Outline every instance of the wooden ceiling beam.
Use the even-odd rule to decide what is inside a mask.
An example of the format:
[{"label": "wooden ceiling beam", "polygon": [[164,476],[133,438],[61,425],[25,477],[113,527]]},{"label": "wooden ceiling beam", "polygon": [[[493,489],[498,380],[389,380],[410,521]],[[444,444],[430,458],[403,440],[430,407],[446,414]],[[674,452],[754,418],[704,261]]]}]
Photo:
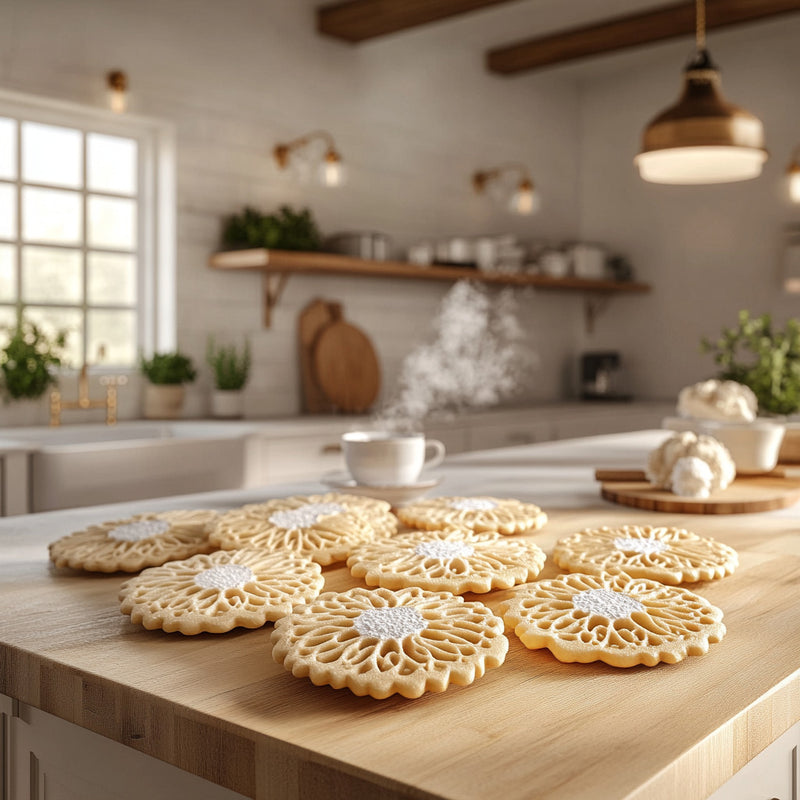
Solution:
[{"label": "wooden ceiling beam", "polygon": [[[691,2],[682,2],[638,14],[621,17],[597,24],[573,29],[493,49],[486,53],[486,64],[489,71],[501,74],[511,74],[662,41],[682,36],[692,35],[695,30],[695,5]],[[737,25],[788,13],[800,11],[800,0],[707,0],[706,25],[708,29]]]},{"label": "wooden ceiling beam", "polygon": [[355,43],[466,13],[501,4],[512,0],[349,0],[321,6],[317,10],[317,30],[321,33]]}]

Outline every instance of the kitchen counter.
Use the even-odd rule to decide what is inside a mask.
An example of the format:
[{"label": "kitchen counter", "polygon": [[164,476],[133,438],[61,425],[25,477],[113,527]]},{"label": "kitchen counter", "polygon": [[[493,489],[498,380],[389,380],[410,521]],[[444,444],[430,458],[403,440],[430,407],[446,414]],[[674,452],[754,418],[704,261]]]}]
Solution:
[{"label": "kitchen counter", "polygon": [[[507,661],[470,685],[412,700],[395,697],[381,701],[297,679],[270,659],[270,628],[193,637],[144,630],[119,613],[116,597],[125,575],[86,575],[48,567],[47,543],[90,522],[123,517],[139,511],[184,507],[221,509],[291,493],[321,491],[321,484],[306,483],[54,512],[0,520],[0,693],[248,796],[258,798],[485,798],[693,800],[707,797],[800,719],[800,507],[753,515],[718,516],[658,515],[602,502],[593,475],[594,467],[638,467],[667,432],[645,431],[466,454],[446,460],[437,494],[512,496],[540,504],[550,515],[546,528],[532,535],[549,555],[556,540],[582,527],[621,523],[679,525],[722,540],[739,550],[741,564],[733,576],[692,588],[724,611],[728,635],[705,655],[676,664],[618,670],[603,664],[561,664],[546,651],[528,651],[511,632]],[[325,568],[326,591],[360,585],[342,565]],[[468,597],[497,608],[507,591]],[[541,577],[551,577],[561,572],[549,562]]]}]

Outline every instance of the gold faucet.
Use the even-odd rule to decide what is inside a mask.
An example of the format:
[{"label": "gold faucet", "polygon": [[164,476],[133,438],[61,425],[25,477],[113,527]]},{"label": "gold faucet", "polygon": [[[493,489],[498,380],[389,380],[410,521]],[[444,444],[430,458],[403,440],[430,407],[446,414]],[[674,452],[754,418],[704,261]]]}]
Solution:
[{"label": "gold faucet", "polygon": [[[106,389],[105,399],[91,399],[89,390],[88,371],[88,365],[85,361],[79,373],[78,384],[78,399],[75,401],[63,402],[60,391],[56,389],[50,393],[50,425],[54,427],[61,425],[61,414],[62,410],[75,409],[86,410],[96,408],[106,408],[106,425],[116,425],[118,404],[117,387],[127,383],[127,376],[104,376],[100,378],[100,382]],[[104,347],[100,346],[98,354],[101,359],[104,354]]]}]

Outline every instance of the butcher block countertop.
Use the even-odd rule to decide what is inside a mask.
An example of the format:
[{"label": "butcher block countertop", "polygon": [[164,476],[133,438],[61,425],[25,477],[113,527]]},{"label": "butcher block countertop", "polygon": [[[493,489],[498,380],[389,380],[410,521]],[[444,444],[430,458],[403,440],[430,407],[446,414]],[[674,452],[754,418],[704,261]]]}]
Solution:
[{"label": "butcher block countertop", "polygon": [[[187,507],[224,509],[285,494],[320,492],[323,486],[309,483],[56,512],[0,520],[0,692],[253,798],[485,798],[695,800],[709,795],[800,718],[800,508],[763,513],[713,516],[659,514],[616,506],[600,499],[594,476],[595,467],[642,467],[646,455],[666,434],[650,431],[473,453],[445,461],[436,494],[508,496],[539,503],[551,516],[546,528],[532,535],[549,556],[557,539],[584,527],[628,523],[679,525],[723,541],[739,550],[740,566],[731,577],[691,587],[724,611],[727,636],[704,656],[650,668],[615,669],[603,664],[561,664],[547,650],[528,651],[510,631],[507,661],[470,685],[410,700],[397,696],[379,701],[297,679],[271,660],[270,623],[262,629],[191,637],[142,629],[119,612],[117,592],[126,575],[88,575],[48,567],[47,543],[87,524],[145,511]],[[323,569],[327,591],[360,585],[342,565]],[[466,596],[497,609],[506,592]],[[549,561],[542,578],[561,573]]]}]

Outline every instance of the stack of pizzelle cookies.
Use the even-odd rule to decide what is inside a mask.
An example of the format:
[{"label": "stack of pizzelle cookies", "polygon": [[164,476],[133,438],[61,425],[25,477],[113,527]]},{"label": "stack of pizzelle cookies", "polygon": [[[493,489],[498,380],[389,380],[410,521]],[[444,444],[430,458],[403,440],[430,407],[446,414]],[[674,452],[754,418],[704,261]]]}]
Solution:
[{"label": "stack of pizzelle cookies", "polygon": [[[441,497],[419,501],[393,511],[385,501],[336,493],[279,498],[226,511],[176,511],[151,513],[91,526],[50,544],[50,557],[55,566],[103,572],[141,572],[125,581],[118,592],[121,611],[146,628],[186,634],[223,633],[237,627],[259,628],[272,621],[272,658],[298,677],[380,699],[397,693],[408,698],[472,682],[488,669],[503,665],[509,644],[504,631],[512,629],[528,649],[547,648],[560,661],[602,661],[619,667],[677,661],[706,651],[725,634],[721,611],[679,584],[722,578],[734,571],[739,559],[730,547],[681,529],[635,526],[580,531],[557,542],[552,560],[569,573],[551,580],[537,581],[547,556],[530,536],[546,524],[547,516],[538,505],[504,497]],[[323,567],[346,561],[352,575],[367,585],[344,592],[324,592]],[[496,614],[482,602],[464,600],[464,593],[483,594],[498,590],[512,590]]]}]

